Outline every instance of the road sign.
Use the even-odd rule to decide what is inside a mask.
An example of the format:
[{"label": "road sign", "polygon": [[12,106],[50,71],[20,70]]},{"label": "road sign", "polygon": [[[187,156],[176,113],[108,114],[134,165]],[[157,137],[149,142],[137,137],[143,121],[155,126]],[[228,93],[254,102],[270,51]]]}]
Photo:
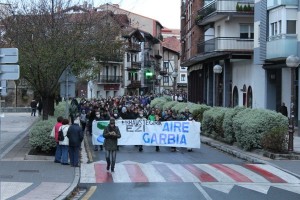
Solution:
[{"label": "road sign", "polygon": [[60,82],[60,96],[63,97],[68,98],[66,99],[70,98],[75,97],[75,83],[69,82],[71,83],[66,84],[66,82],[62,82],[61,84]]},{"label": "road sign", "polygon": [[0,65],[0,80],[18,80],[20,75],[19,65]]},{"label": "road sign", "polygon": [[18,63],[18,49],[16,48],[0,48],[0,63]]}]

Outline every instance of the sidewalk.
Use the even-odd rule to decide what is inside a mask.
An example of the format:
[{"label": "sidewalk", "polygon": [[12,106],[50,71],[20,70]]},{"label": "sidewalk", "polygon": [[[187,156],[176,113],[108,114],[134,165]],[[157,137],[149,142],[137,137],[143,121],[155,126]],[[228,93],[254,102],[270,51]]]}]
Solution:
[{"label": "sidewalk", "polygon": [[73,168],[69,166],[65,166],[53,162],[53,156],[28,156],[27,154],[30,149],[28,132],[30,128],[38,119],[38,117],[31,117],[29,113],[5,113],[5,117],[1,118],[0,145],[0,199],[2,200],[10,198],[13,199],[44,199],[42,200],[65,199],[70,195],[77,186],[79,179],[79,168]]},{"label": "sidewalk", "polygon": [[[69,166],[63,166],[53,162],[53,156],[38,156],[36,157],[27,155],[30,149],[28,142],[28,132],[31,126],[37,121],[38,117],[31,117],[29,113],[5,113],[5,117],[1,118],[0,135],[0,200],[9,199],[41,199],[45,200],[62,199],[69,197],[76,188],[79,182],[80,175],[79,168],[73,168]],[[251,162],[258,163],[264,163],[272,165],[292,174],[300,178],[300,160],[273,160],[256,153],[245,152],[236,147],[227,145],[201,135],[202,142],[228,153]],[[294,150],[300,153],[300,137],[296,136],[294,139]],[[87,155],[82,155],[83,162],[85,162]]]}]

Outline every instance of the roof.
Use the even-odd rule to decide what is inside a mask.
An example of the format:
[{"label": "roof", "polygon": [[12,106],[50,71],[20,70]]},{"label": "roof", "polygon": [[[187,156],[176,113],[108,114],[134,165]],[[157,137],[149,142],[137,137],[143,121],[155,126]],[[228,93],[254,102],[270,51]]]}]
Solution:
[{"label": "roof", "polygon": [[130,37],[134,36],[141,41],[144,41],[144,38],[140,31],[137,29],[132,27],[128,27],[123,29],[122,30],[122,36],[126,38],[130,38]]},{"label": "roof", "polygon": [[180,42],[175,36],[170,37],[164,38],[163,43],[162,42],[163,47],[164,47],[179,53],[181,51],[181,47]]}]

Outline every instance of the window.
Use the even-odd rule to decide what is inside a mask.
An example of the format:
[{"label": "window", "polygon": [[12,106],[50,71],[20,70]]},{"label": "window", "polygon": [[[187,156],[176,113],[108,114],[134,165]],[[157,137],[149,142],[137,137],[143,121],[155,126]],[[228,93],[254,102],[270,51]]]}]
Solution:
[{"label": "window", "polygon": [[134,73],[132,72],[128,72],[128,80],[134,80]]},{"label": "window", "polygon": [[239,101],[238,90],[236,86],[235,86],[233,90],[233,107],[234,107],[238,106],[239,102],[238,104]]},{"label": "window", "polygon": [[181,81],[185,81],[186,79],[186,75],[185,74],[181,74]]},{"label": "window", "polygon": [[169,81],[169,77],[168,76],[164,76],[163,79],[163,83],[168,83]]},{"label": "window", "polygon": [[166,62],[163,63],[163,67],[166,69],[170,68],[169,67],[169,62],[164,61]]},{"label": "window", "polygon": [[296,34],[296,21],[294,20],[287,20],[287,32],[285,33],[290,34]]},{"label": "window", "polygon": [[277,27],[278,29],[277,24],[277,22],[273,22],[275,23],[271,23],[271,36],[274,36],[278,34]]},{"label": "window", "polygon": [[240,38],[245,39],[254,39],[254,28],[253,24],[241,24],[240,27]]},{"label": "window", "polygon": [[278,21],[278,34],[281,34],[282,32],[282,21],[280,21],[282,20]]},{"label": "window", "polygon": [[130,55],[131,54],[127,53],[127,62],[130,62]]}]

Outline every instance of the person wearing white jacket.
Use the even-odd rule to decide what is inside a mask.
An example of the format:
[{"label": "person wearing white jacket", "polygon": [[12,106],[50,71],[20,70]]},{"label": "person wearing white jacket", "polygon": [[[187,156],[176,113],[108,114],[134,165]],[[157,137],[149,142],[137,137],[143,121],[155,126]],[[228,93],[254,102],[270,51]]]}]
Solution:
[{"label": "person wearing white jacket", "polygon": [[68,152],[69,146],[69,138],[67,136],[67,132],[69,128],[70,124],[69,126],[69,120],[67,119],[63,119],[62,124],[63,125],[59,128],[63,131],[64,139],[63,141],[59,141],[59,146],[60,144],[62,152],[61,163],[63,165],[69,165],[68,161],[69,155],[68,157],[69,151]]}]

